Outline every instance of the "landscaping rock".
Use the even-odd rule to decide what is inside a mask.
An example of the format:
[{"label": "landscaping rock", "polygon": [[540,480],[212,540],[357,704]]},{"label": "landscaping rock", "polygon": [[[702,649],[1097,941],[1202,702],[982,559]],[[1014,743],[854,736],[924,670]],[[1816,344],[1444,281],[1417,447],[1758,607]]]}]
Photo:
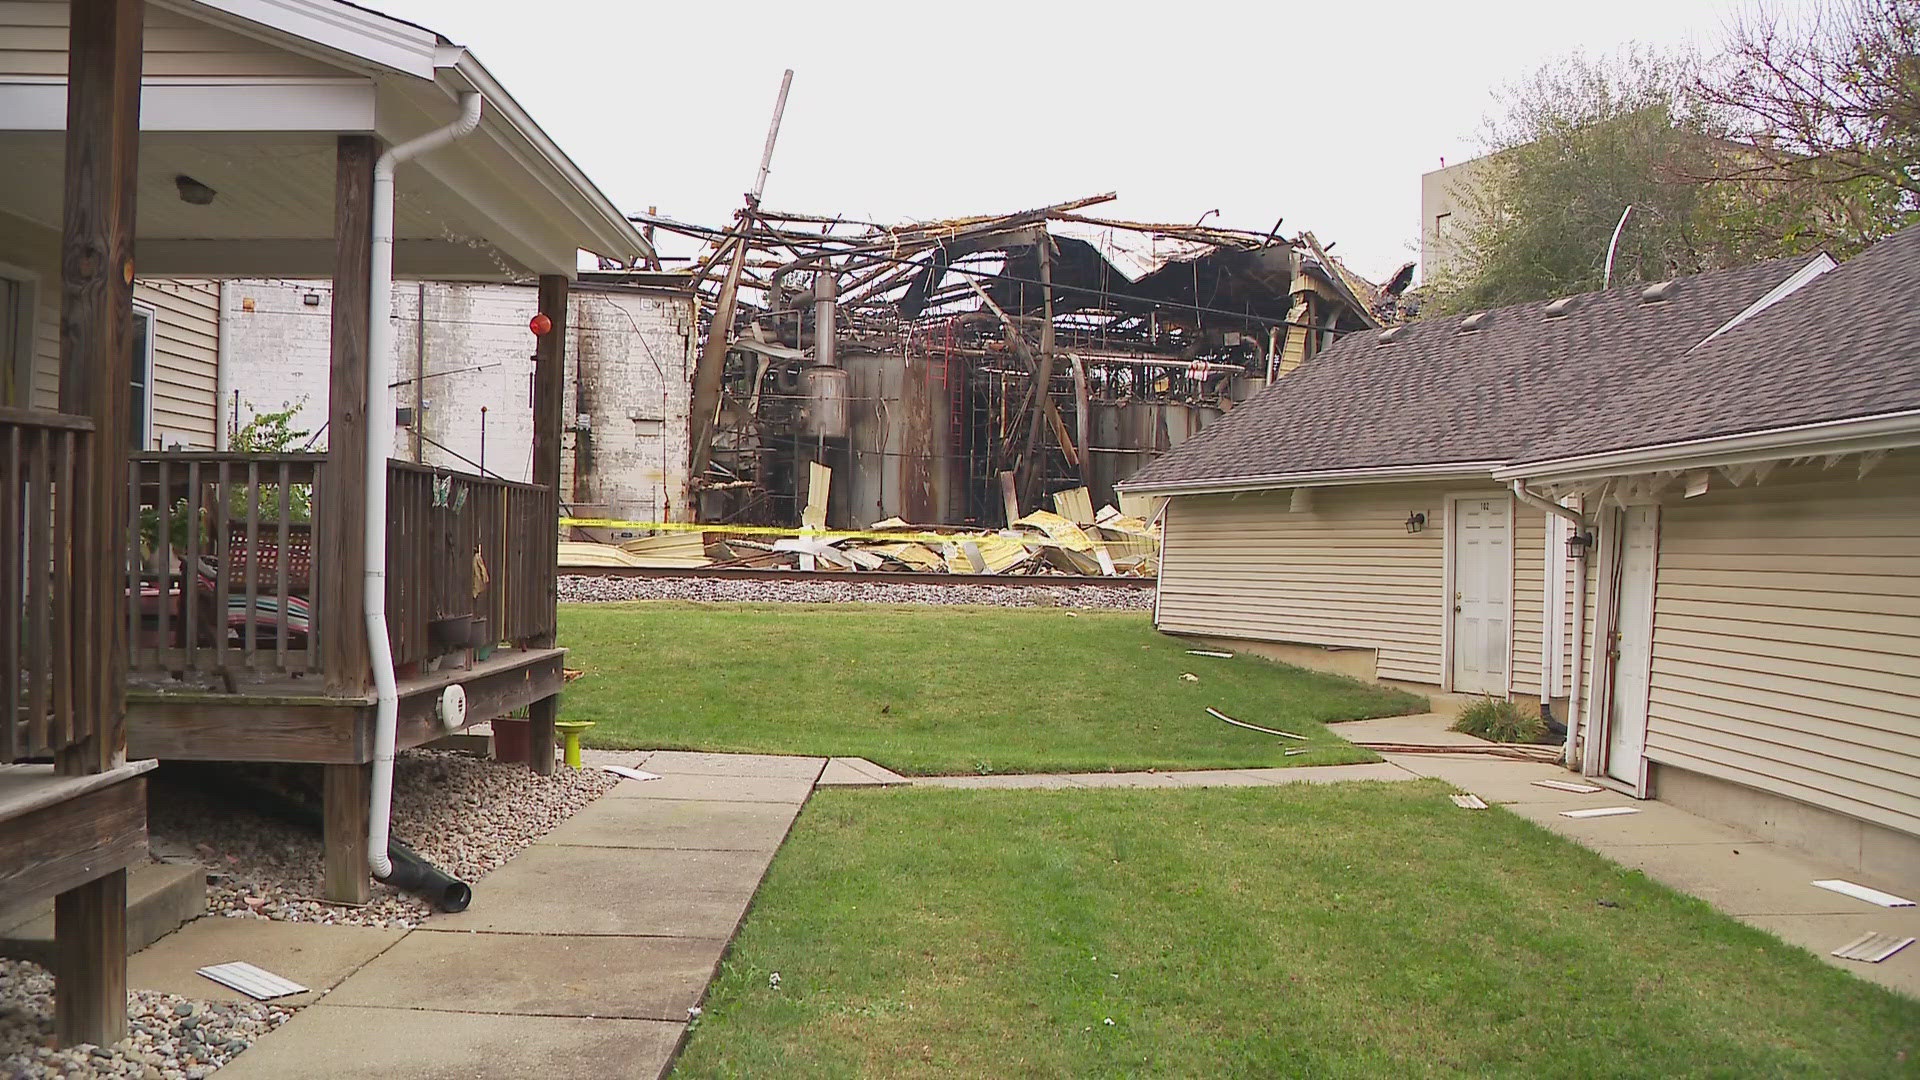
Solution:
[{"label": "landscaping rock", "polygon": [[292,1010],[269,1003],[249,1003],[217,1007],[168,994],[137,990],[130,992],[128,1038],[112,1047],[83,1044],[59,1049],[53,1047],[53,976],[45,969],[26,961],[0,960],[0,1074],[12,1078],[133,1078],[163,1080],[208,1075],[292,1016]]},{"label": "landscaping rock", "polygon": [[1068,586],[1046,585],[1041,577],[1032,585],[990,585],[871,582],[663,578],[659,579],[576,576],[559,578],[559,599],[563,602],[615,602],[645,600],[674,600],[712,602],[857,603],[1054,607],[1117,610],[1151,610],[1153,602],[1153,589],[1084,585]]},{"label": "landscaping rock", "polygon": [[[454,752],[416,750],[403,752],[396,761],[393,836],[459,880],[474,882],[611,788],[619,779],[598,770],[557,769],[551,776],[536,776],[523,764],[497,763]],[[278,819],[245,809],[186,785],[175,785],[153,802],[149,826],[155,835],[187,840],[209,869],[208,904],[210,912],[228,917],[380,927],[412,927],[433,911],[426,900],[374,882],[371,902],[363,907],[340,906],[321,901],[323,854],[320,837]]]}]

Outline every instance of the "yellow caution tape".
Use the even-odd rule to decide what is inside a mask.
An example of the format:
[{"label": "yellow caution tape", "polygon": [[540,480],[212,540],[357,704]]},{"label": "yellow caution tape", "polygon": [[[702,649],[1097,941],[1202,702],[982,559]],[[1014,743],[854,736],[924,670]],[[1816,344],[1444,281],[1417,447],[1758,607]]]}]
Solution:
[{"label": "yellow caution tape", "polygon": [[938,543],[995,535],[989,531],[958,533],[941,533],[921,531],[845,531],[679,522],[617,520],[613,519],[564,517],[559,520],[560,526],[644,530],[659,532],[686,532],[719,533],[731,535],[790,537],[827,540],[852,539]]}]

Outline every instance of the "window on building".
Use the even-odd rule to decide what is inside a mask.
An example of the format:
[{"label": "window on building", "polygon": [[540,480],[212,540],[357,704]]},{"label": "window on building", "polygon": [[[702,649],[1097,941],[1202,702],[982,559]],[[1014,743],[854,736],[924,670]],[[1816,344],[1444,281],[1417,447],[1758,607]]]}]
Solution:
[{"label": "window on building", "polygon": [[133,309],[132,338],[130,430],[131,446],[137,450],[152,449],[153,345],[155,322],[154,309],[137,305]]},{"label": "window on building", "polygon": [[1452,219],[1452,213],[1437,214],[1434,220],[1434,236],[1437,242],[1444,243],[1451,239]]}]

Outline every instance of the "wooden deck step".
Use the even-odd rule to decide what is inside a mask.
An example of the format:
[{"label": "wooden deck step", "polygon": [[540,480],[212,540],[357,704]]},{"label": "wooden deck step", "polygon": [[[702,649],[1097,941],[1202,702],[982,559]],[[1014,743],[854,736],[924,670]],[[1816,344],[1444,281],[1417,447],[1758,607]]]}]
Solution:
[{"label": "wooden deck step", "polygon": [[[165,863],[145,863],[129,870],[127,897],[127,952],[132,955],[206,912],[206,871],[202,866]],[[0,956],[28,960],[50,967],[54,957],[54,924],[52,900],[0,913]]]}]

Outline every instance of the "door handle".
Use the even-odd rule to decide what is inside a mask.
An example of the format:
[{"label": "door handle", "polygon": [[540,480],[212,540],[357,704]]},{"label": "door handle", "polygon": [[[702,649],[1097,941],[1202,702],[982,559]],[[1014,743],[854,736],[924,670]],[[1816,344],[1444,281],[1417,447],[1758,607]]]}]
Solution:
[{"label": "door handle", "polygon": [[1461,613],[1463,609],[1461,605],[1457,604],[1452,608],[1455,613]]}]

